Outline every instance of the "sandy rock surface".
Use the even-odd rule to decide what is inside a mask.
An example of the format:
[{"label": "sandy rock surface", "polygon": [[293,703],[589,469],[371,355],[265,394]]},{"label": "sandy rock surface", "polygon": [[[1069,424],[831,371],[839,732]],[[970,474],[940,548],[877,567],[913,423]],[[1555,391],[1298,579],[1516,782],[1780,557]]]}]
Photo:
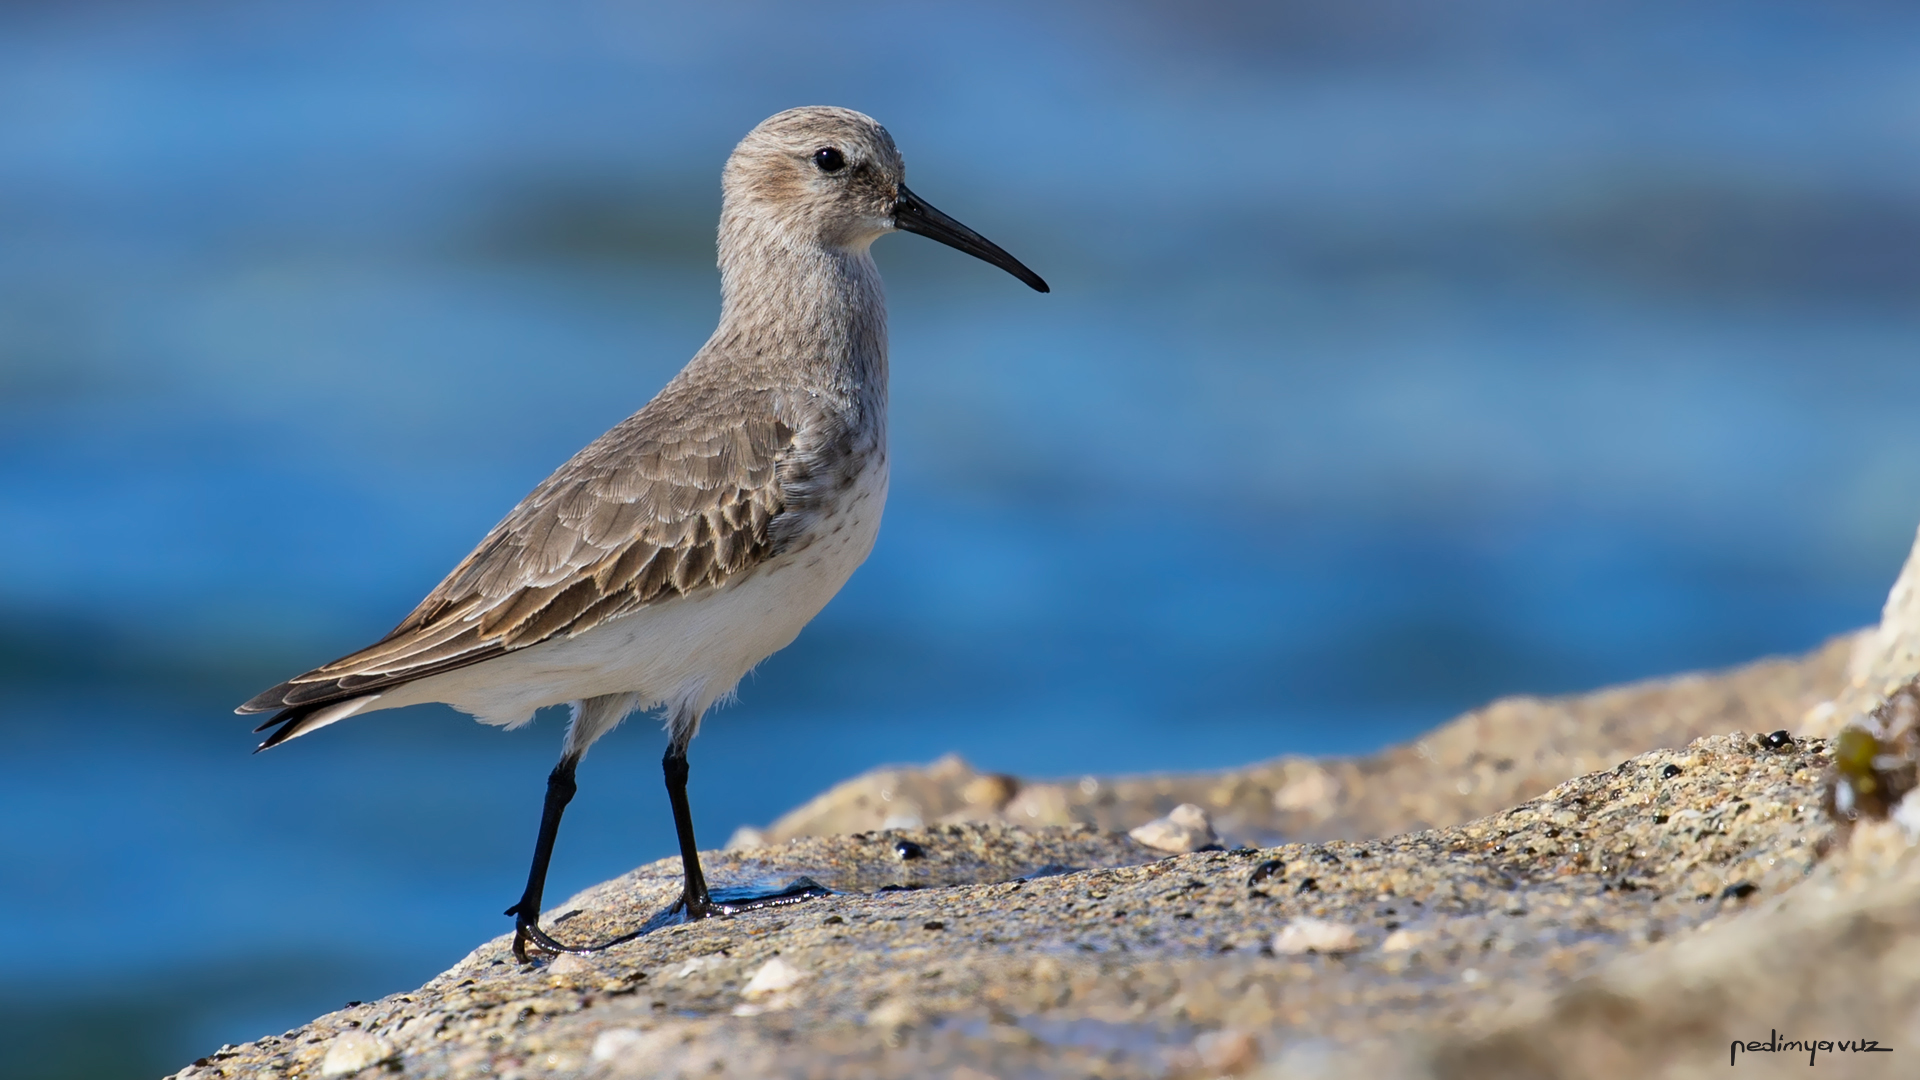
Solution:
[{"label": "sandy rock surface", "polygon": [[420,989],[326,1015],[297,1030],[214,1052],[180,1077],[937,1077],[953,1080],[1024,1077],[1688,1077],[1732,1069],[1765,1075],[1913,1076],[1920,1048],[1920,813],[1919,790],[1886,819],[1834,824],[1830,734],[1872,712],[1920,667],[1920,559],[1890,596],[1883,624],[1804,656],[1559,699],[1510,699],[1466,715],[1411,744],[1357,759],[1284,759],[1219,774],[1033,782],[977,772],[957,759],[860,776],[704,858],[715,886],[765,889],[807,876],[836,892],[792,907],[688,924],[667,910],[679,888],[678,860],[662,860],[582,893],[544,916],[564,941],[620,941],[596,953],[515,964],[503,935]]},{"label": "sandy rock surface", "polygon": [[1880,624],[1852,636],[1844,683],[1833,692],[1829,701],[1813,710],[1799,729],[1804,733],[1830,739],[1849,723],[1858,723],[1900,687],[1920,674],[1920,533],[1914,546],[1884,605]]},{"label": "sandy rock surface", "polygon": [[752,836],[756,844],[880,829],[890,823],[994,821],[1023,826],[1087,823],[1115,833],[1139,828],[1187,803],[1207,811],[1213,829],[1228,846],[1306,840],[1362,839],[1461,823],[1517,805],[1574,776],[1611,767],[1634,755],[1732,731],[1800,731],[1816,718],[1825,736],[1835,700],[1853,687],[1849,666],[1866,643],[1879,642],[1878,630],[1840,637],[1804,658],[1764,660],[1722,673],[1685,675],[1562,698],[1515,697],[1468,713],[1412,742],[1359,758],[1284,758],[1225,772],[1139,777],[1085,777],[1059,782],[1039,782],[977,772],[956,756],[926,766],[880,769],[836,786]]},{"label": "sandy rock surface", "polygon": [[1403,1057],[1389,1072],[1450,1078],[1527,1078],[1699,1077],[1737,1072],[1767,1076],[1905,1077],[1915,1075],[1920,1048],[1920,864],[1898,826],[1883,823],[1860,828],[1851,845],[1790,892],[1761,902],[1750,916],[1619,961],[1560,993],[1525,999],[1502,1024],[1441,1046],[1425,1062]]},{"label": "sandy rock surface", "polygon": [[[1746,735],[1713,737],[1573,780],[1522,806],[1466,825],[1372,841],[1298,844],[1167,857],[1086,825],[1020,831],[997,823],[965,823],[807,840],[715,858],[714,878],[727,883],[804,874],[850,892],[784,910],[684,925],[663,915],[679,883],[668,859],[577,896],[547,917],[556,932],[584,941],[650,927],[648,934],[589,957],[518,966],[501,937],[420,990],[330,1014],[293,1033],[221,1052],[182,1075],[305,1076],[385,1050],[365,1068],[422,1076],[1203,1076],[1271,1070],[1343,1072],[1350,1050],[1412,1069],[1464,1029],[1492,1032],[1517,1003],[1562,989],[1625,953],[1731,921],[1806,879],[1827,826],[1816,805],[1826,746],[1806,739],[1775,749]],[[1318,923],[1341,929],[1337,947],[1276,953],[1273,943],[1292,928]]]}]

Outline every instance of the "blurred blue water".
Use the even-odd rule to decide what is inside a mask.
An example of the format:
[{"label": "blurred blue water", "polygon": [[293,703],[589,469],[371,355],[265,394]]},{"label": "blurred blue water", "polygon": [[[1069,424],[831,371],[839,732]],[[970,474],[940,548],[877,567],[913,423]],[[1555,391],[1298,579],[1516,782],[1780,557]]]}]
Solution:
[{"label": "blurred blue water", "polygon": [[[994,270],[908,236],[879,243],[893,311],[895,491],[876,555],[794,647],[768,662],[695,743],[694,803],[710,844],[868,766],[959,751],[984,767],[1039,774],[1225,766],[1280,753],[1366,751],[1501,693],[1559,691],[1807,647],[1872,618],[1920,514],[1918,139],[1920,13],[1890,5],[1406,3],[994,6],[292,3],[0,7],[0,690],[0,917],[24,932],[0,964],[0,994],[52,994],[68,1018],[148,1016],[148,1052],[179,1057],[418,982],[505,926],[559,725],[501,734],[428,708],[346,725],[256,759],[232,703],[383,632],[538,478],[645,400],[704,339],[718,306],[710,243],[725,152],[760,117],[797,103],[846,103],[888,123],[926,197],[1014,251],[1056,287],[1038,298]],[[635,723],[594,750],[561,841],[552,896],[671,851],[653,728]]]}]

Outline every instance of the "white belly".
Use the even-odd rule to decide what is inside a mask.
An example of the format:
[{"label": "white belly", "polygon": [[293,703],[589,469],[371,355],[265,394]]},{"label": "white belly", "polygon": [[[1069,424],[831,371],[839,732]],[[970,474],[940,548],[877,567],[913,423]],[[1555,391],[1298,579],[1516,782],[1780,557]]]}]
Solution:
[{"label": "white belly", "polygon": [[611,694],[636,693],[646,708],[663,704],[696,716],[725,695],[759,662],[792,642],[804,626],[828,603],[870,553],[878,531],[889,483],[885,456],[878,456],[829,514],[824,512],[795,549],[720,587],[693,597],[663,601],[569,638],[552,640],[463,669],[413,682],[383,693],[352,712],[442,701],[486,723],[512,727],[528,722],[539,707]]}]

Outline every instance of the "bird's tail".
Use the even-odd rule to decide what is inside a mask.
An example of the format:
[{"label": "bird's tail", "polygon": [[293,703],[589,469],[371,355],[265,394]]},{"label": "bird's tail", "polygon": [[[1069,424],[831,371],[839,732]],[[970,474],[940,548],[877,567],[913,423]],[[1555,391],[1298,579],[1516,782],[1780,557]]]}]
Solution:
[{"label": "bird's tail", "polygon": [[357,713],[379,698],[380,694],[369,694],[346,700],[295,706],[282,710],[254,729],[256,733],[272,728],[276,728],[256,749],[256,753],[268,749]]}]

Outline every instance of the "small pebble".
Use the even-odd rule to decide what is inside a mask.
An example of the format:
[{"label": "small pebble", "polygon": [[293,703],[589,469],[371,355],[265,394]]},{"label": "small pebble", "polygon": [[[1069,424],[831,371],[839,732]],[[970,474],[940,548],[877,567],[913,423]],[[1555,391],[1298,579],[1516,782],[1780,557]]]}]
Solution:
[{"label": "small pebble", "polygon": [[805,973],[779,957],[774,957],[766,962],[751,978],[741,991],[741,996],[749,1000],[764,998],[793,987],[805,978]]},{"label": "small pebble", "polygon": [[1681,774],[1682,770],[1679,766],[1670,763],[1661,768],[1660,775],[1662,779],[1670,779]]},{"label": "small pebble", "polygon": [[913,1026],[921,1020],[921,1011],[911,1002],[902,998],[893,998],[885,1001],[866,1014],[864,1021],[867,1026],[888,1029],[894,1029]]},{"label": "small pebble", "polygon": [[1252,886],[1260,884],[1270,879],[1284,879],[1284,863],[1276,858],[1261,862],[1252,872],[1248,880],[1248,885]]},{"label": "small pebble", "polygon": [[725,845],[726,850],[733,851],[750,850],[767,846],[768,840],[765,831],[749,826],[743,826],[736,829]]},{"label": "small pebble", "polygon": [[1412,951],[1424,943],[1427,936],[1419,932],[1402,928],[1393,931],[1381,944],[1381,951],[1386,952]]},{"label": "small pebble", "polygon": [[1002,774],[982,774],[974,777],[962,787],[961,796],[965,803],[989,808],[997,811],[1002,808],[1018,794],[1019,784],[1015,778]]},{"label": "small pebble", "polygon": [[1195,1053],[1210,1075],[1238,1075],[1247,1071],[1259,1062],[1259,1045],[1252,1035],[1245,1031],[1229,1028],[1200,1035],[1193,1043]]},{"label": "small pebble", "polygon": [[584,957],[574,953],[563,953],[552,960],[549,964],[547,970],[550,975],[566,975],[577,974],[596,970],[596,966]]},{"label": "small pebble", "polygon": [[1328,808],[1336,803],[1341,791],[1339,782],[1322,768],[1312,767],[1274,792],[1271,799],[1274,809],[1283,812],[1308,812]]},{"label": "small pebble", "polygon": [[1768,750],[1779,751],[1793,747],[1793,739],[1789,731],[1782,729],[1773,732],[1763,737],[1761,741]]},{"label": "small pebble", "polygon": [[595,1039],[590,1050],[590,1060],[597,1062],[607,1062],[619,1057],[630,1048],[642,1041],[642,1033],[634,1029],[626,1028],[616,1028],[601,1032]]},{"label": "small pebble", "polygon": [[330,1043],[321,1064],[320,1072],[322,1076],[342,1076],[355,1073],[377,1063],[391,1055],[390,1049],[379,1039],[365,1032],[349,1031],[336,1036]]},{"label": "small pebble", "polygon": [[602,1032],[595,1038],[589,1053],[590,1060],[597,1063],[621,1060],[644,1062],[651,1067],[659,1068],[661,1056],[680,1042],[680,1033],[667,1029],[644,1032],[629,1028],[614,1028]]},{"label": "small pebble", "polygon": [[1277,955],[1296,955],[1309,952],[1327,954],[1353,951],[1361,947],[1361,942],[1353,928],[1345,924],[1311,917],[1299,917],[1290,921],[1273,939],[1272,950]]},{"label": "small pebble", "polygon": [[1744,899],[1758,891],[1758,886],[1747,882],[1737,882],[1726,887],[1721,894],[1723,898],[1736,899]]},{"label": "small pebble", "polygon": [[1187,802],[1176,807],[1165,816],[1131,830],[1128,835],[1138,843],[1156,850],[1179,854],[1192,852],[1218,842],[1205,809]]},{"label": "small pebble", "polygon": [[723,962],[723,958],[718,955],[709,955],[688,959],[668,977],[677,980],[694,976]]},{"label": "small pebble", "polygon": [[894,853],[902,860],[913,860],[923,858],[926,853],[923,846],[913,841],[903,839],[894,841]]}]

